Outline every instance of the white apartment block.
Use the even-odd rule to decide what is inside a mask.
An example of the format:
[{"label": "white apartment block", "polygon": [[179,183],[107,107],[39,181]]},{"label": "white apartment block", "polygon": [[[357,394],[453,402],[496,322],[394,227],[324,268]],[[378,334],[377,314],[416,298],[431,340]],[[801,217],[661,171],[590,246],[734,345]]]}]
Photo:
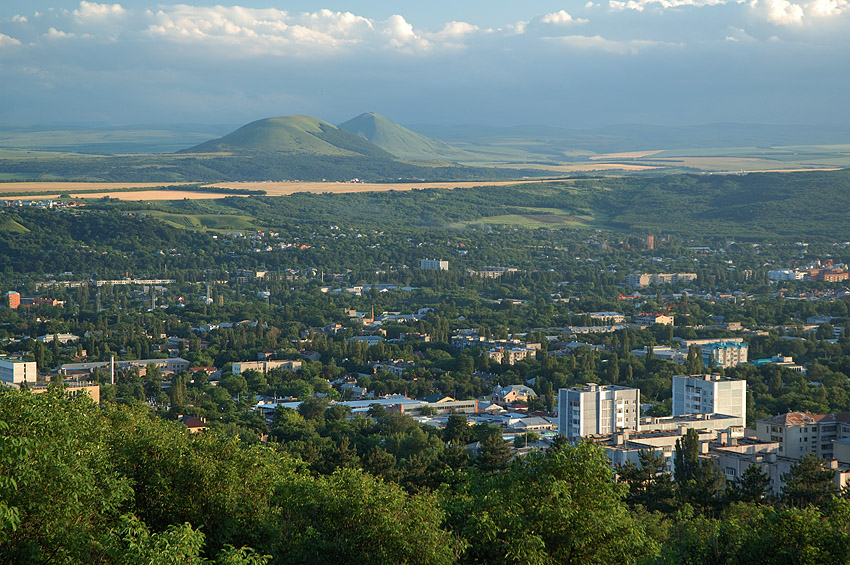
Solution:
[{"label": "white apartment block", "polygon": [[24,382],[35,383],[37,379],[37,362],[0,359],[0,382],[7,384],[19,384]]},{"label": "white apartment block", "polygon": [[756,421],[756,435],[759,440],[764,441],[777,442],[779,446],[779,455],[796,459],[800,458],[809,453],[813,453],[830,461],[835,455],[834,441],[850,438],[850,413],[844,413],[820,415],[814,415],[803,412],[790,412],[769,418]]},{"label": "white apartment block", "polygon": [[573,442],[586,435],[609,434],[623,429],[632,430],[639,430],[640,393],[638,389],[614,385],[599,385],[590,383],[585,386],[559,390],[558,416],[559,420],[559,432]]},{"label": "white apartment block", "polygon": [[673,416],[680,416],[688,414],[723,414],[740,417],[746,422],[746,381],[727,378],[716,375],[695,375],[691,376],[672,376],[672,408]]},{"label": "white apartment block", "polygon": [[420,269],[425,270],[439,270],[448,271],[449,267],[448,261],[444,260],[420,259]]},{"label": "white apartment block", "polygon": [[802,280],[805,276],[805,272],[794,269],[780,269],[776,270],[768,270],[768,277],[770,281],[783,281]]}]

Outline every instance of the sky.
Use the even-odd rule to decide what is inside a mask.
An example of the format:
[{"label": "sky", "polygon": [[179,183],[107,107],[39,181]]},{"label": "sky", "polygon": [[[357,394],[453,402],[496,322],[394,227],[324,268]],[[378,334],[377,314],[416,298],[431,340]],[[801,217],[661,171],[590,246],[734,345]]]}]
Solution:
[{"label": "sky", "polygon": [[0,5],[0,124],[154,124],[177,123],[239,124],[270,116],[306,113],[337,124],[364,112],[376,112],[402,124],[548,125],[571,128],[590,128],[616,124],[686,125],[725,122],[781,124],[850,124],[850,0],[591,0],[587,1],[445,0],[296,1],[250,0],[172,4],[133,0],[111,3],[62,0],[1,0]]}]

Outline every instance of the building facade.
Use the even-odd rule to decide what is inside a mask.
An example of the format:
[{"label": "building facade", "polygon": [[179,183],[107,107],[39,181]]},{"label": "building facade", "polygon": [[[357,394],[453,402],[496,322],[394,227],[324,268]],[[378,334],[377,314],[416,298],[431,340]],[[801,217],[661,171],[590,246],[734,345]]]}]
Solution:
[{"label": "building facade", "polygon": [[19,384],[24,382],[35,383],[37,379],[37,362],[0,359],[0,382],[7,384]]},{"label": "building facade", "polygon": [[756,421],[756,435],[759,440],[779,443],[779,455],[796,459],[801,458],[810,452],[829,460],[834,459],[834,441],[850,438],[850,413],[843,413],[820,415],[815,415],[804,412],[791,412],[769,418]]},{"label": "building facade", "polygon": [[448,261],[444,260],[420,259],[420,269],[425,270],[439,270],[448,271],[449,267]]},{"label": "building facade", "polygon": [[669,325],[674,325],[674,317],[668,315],[656,313],[647,313],[645,314],[636,314],[634,317],[634,323],[640,326],[651,326],[656,324]]},{"label": "building facade", "polygon": [[673,376],[672,381],[672,408],[673,416],[680,416],[688,414],[722,414],[739,417],[746,421],[746,381],[727,378],[716,375],[693,375],[691,376]]},{"label": "building facade", "polygon": [[621,429],[639,430],[640,393],[638,389],[614,385],[599,385],[590,383],[585,386],[559,390],[558,416],[559,420],[559,433],[572,441],[588,435],[609,434]]},{"label": "building facade", "polygon": [[747,344],[740,342],[723,341],[703,345],[701,349],[703,364],[707,366],[711,366],[712,360],[716,367],[732,368],[739,364],[747,362],[748,356],[748,348]]}]

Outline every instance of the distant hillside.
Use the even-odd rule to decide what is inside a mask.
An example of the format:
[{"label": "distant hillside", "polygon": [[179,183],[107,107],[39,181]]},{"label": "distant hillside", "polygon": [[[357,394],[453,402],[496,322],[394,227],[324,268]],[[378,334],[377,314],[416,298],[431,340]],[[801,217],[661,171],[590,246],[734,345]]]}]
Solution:
[{"label": "distant hillside", "polygon": [[62,125],[28,126],[30,127],[0,125],[0,147],[21,149],[109,155],[114,154],[146,154],[171,153],[225,134],[233,129],[234,125],[172,124],[155,125],[157,124],[113,127],[102,126],[96,127],[77,127]]},{"label": "distant hillside", "polygon": [[358,136],[316,118],[305,116],[284,116],[259,120],[248,124],[224,136],[181,151],[179,153],[219,153],[223,152],[238,154],[263,153],[309,154],[315,156],[362,156],[392,160],[393,156],[374,144]]},{"label": "distant hillside", "polygon": [[3,217],[0,221],[0,232],[19,233],[26,233],[30,231],[30,230],[16,221],[10,217]]},{"label": "distant hillside", "polygon": [[376,113],[365,113],[339,125],[339,128],[352,133],[376,145],[395,156],[401,158],[419,160],[460,160],[469,159],[474,156],[466,151],[452,146],[442,141],[430,138],[399,125]]}]

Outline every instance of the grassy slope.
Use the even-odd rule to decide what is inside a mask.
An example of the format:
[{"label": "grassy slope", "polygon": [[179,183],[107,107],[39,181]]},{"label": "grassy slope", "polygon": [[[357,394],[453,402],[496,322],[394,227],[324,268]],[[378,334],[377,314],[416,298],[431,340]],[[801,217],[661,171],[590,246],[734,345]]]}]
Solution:
[{"label": "grassy slope", "polygon": [[340,129],[346,130],[367,140],[399,158],[422,160],[464,160],[474,157],[471,153],[454,147],[442,141],[430,138],[412,131],[397,124],[378,114],[372,113],[365,113],[339,125]]}]

